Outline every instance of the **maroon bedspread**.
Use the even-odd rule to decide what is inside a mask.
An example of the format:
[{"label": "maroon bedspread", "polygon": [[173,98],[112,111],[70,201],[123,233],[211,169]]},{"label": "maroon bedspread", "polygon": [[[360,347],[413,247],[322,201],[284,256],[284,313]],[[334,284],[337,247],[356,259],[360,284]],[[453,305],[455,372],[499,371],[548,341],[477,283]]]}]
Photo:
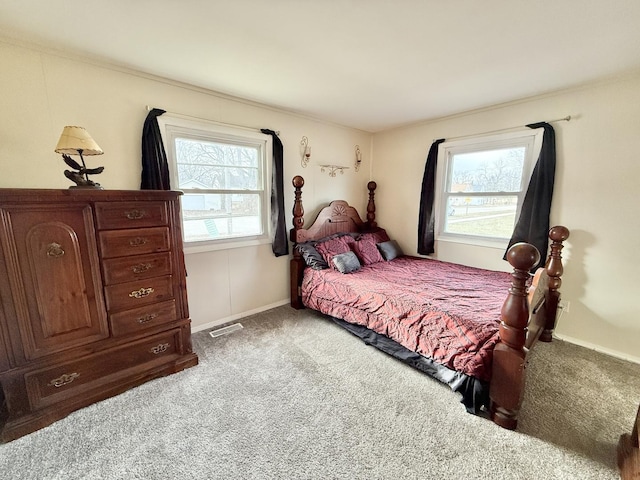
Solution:
[{"label": "maroon bedspread", "polygon": [[490,379],[493,347],[497,344],[500,311],[510,285],[510,274],[503,272],[496,272],[414,257],[400,257],[388,262],[381,262],[366,266],[354,273],[342,274],[332,269],[320,270],[306,269],[302,286],[303,303],[308,307],[355,324],[363,325],[376,332],[387,336],[405,347],[452,369],[486,381]]}]

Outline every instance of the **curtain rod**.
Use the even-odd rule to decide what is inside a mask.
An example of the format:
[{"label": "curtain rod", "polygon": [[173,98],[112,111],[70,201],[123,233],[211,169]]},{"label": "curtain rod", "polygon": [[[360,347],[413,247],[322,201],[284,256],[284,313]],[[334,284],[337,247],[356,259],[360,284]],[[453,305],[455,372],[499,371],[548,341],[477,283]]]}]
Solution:
[{"label": "curtain rod", "polygon": [[[222,122],[216,121],[210,119],[199,117],[167,111],[165,109],[165,112],[173,116],[181,117],[185,119],[199,120],[204,121],[218,125],[223,126],[245,129],[246,130],[257,131],[262,133],[260,128],[243,125]],[[151,107],[150,105],[146,105],[146,110],[149,111],[157,107]],[[276,135],[280,136],[280,131],[275,131]]]},{"label": "curtain rod", "polygon": [[[525,127],[526,125],[511,127],[507,128],[499,129],[488,131],[471,134],[468,134],[454,137],[446,138],[445,141],[449,141],[464,138],[490,134],[495,133],[503,132],[514,129],[519,128]],[[572,118],[571,114],[561,118],[545,121],[545,123],[552,123],[556,122],[565,121],[569,122]],[[433,142],[437,141],[434,138]],[[534,123],[539,123],[538,121]]]}]

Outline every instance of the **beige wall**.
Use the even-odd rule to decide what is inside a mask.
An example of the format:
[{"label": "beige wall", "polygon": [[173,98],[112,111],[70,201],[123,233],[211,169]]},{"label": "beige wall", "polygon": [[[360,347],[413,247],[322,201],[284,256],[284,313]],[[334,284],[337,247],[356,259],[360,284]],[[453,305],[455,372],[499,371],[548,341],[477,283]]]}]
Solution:
[{"label": "beige wall", "polygon": [[[105,172],[95,179],[108,189],[139,189],[141,166],[141,135],[147,105],[186,115],[227,123],[277,130],[284,145],[286,202],[289,229],[293,198],[292,176],[300,174],[307,180],[302,196],[311,207],[340,196],[361,210],[365,209],[371,159],[371,134],[329,124],[298,115],[213,94],[199,89],[74,58],[68,58],[18,45],[0,42],[0,181],[2,188],[66,188],[72,183],[62,174],[66,166],[53,150],[65,125],[83,125],[106,153],[99,157],[86,157],[88,167],[105,165]],[[288,302],[288,257],[273,257],[270,245],[186,255],[189,301],[194,330],[237,318],[247,313]],[[334,163],[353,167],[355,144],[360,145],[364,162],[358,174],[352,169],[334,178],[320,172],[319,163]],[[300,164],[299,146],[302,135],[308,136],[312,150],[311,165],[303,169]],[[307,219],[318,211],[309,207]]]},{"label": "beige wall", "polygon": [[[433,140],[507,128],[572,115],[572,121],[554,123],[557,136],[557,169],[551,223],[566,225],[572,232],[564,250],[565,272],[562,288],[563,300],[571,303],[558,322],[557,334],[572,341],[629,359],[640,361],[640,309],[636,301],[638,268],[640,264],[640,222],[638,218],[640,163],[638,154],[640,118],[640,74],[610,82],[394,130],[374,135],[374,165],[372,178],[378,182],[378,219],[409,253],[416,253],[418,202],[427,151]],[[509,266],[502,259],[503,250],[463,246],[459,244],[439,242],[436,246],[437,258],[488,268],[505,269]]]}]

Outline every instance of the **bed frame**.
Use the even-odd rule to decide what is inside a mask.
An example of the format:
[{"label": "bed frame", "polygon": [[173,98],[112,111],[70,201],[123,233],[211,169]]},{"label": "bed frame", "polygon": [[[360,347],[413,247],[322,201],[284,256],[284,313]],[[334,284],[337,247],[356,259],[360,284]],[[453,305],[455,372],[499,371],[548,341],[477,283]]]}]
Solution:
[{"label": "bed frame", "polygon": [[[517,426],[517,416],[522,402],[525,380],[525,368],[529,353],[538,339],[547,342],[552,340],[560,297],[561,276],[563,272],[561,253],[563,243],[569,236],[569,230],[563,226],[556,226],[549,230],[550,252],[545,266],[536,272],[531,287],[527,287],[529,272],[539,260],[540,255],[535,247],[527,243],[519,243],[512,246],[507,253],[507,259],[513,268],[511,285],[502,308],[499,332],[500,340],[494,350],[490,388],[490,412],[492,421],[505,428],[514,430]],[[375,191],[377,184],[372,181],[368,183],[369,196],[367,208],[366,222],[362,221],[356,210],[345,201],[337,200],[322,209],[310,228],[304,228],[304,210],[301,197],[304,180],[301,176],[295,176],[292,181],[295,192],[293,212],[293,227],[290,232],[290,241],[297,243],[318,239],[338,232],[368,232],[378,227],[375,218]],[[301,287],[305,261],[295,247],[290,264],[291,307],[298,309],[304,308],[301,296]]]},{"label": "bed frame", "polygon": [[622,480],[631,480],[640,478],[640,406],[633,425],[631,434],[625,434],[620,437],[617,453],[618,455],[618,464]]}]

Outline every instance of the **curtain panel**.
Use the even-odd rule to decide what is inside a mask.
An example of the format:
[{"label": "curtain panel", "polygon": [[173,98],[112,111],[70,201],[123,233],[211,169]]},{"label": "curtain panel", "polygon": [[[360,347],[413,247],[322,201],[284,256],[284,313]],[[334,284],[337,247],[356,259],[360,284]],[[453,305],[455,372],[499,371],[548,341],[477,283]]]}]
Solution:
[{"label": "curtain panel", "polygon": [[[526,242],[535,246],[541,254],[540,262],[532,268],[531,272],[545,265],[548,246],[548,234],[550,227],[550,212],[553,193],[556,161],[555,132],[552,126],[545,122],[526,125],[531,129],[544,128],[542,147],[527,189],[520,214],[507,248],[518,242]],[[504,256],[506,260],[506,250]]]},{"label": "curtain panel", "polygon": [[163,110],[154,108],[149,112],[144,123],[142,137],[142,162],[141,189],[146,190],[171,190],[170,184],[168,163],[157,119],[157,118],[166,112]]},{"label": "curtain panel", "polygon": [[434,229],[435,225],[435,217],[434,206],[435,194],[436,166],[438,154],[438,146],[446,140],[444,139],[437,139],[431,146],[427,157],[422,184],[420,202],[418,228],[418,253],[422,255],[429,255],[434,253],[435,235]]},{"label": "curtain panel", "polygon": [[283,145],[275,131],[267,129],[261,129],[262,133],[272,136],[272,170],[271,193],[271,225],[273,237],[272,240],[272,251],[276,257],[286,255],[289,253],[288,241],[286,231],[286,223],[284,207],[284,185],[283,180],[284,176],[283,165]]}]

